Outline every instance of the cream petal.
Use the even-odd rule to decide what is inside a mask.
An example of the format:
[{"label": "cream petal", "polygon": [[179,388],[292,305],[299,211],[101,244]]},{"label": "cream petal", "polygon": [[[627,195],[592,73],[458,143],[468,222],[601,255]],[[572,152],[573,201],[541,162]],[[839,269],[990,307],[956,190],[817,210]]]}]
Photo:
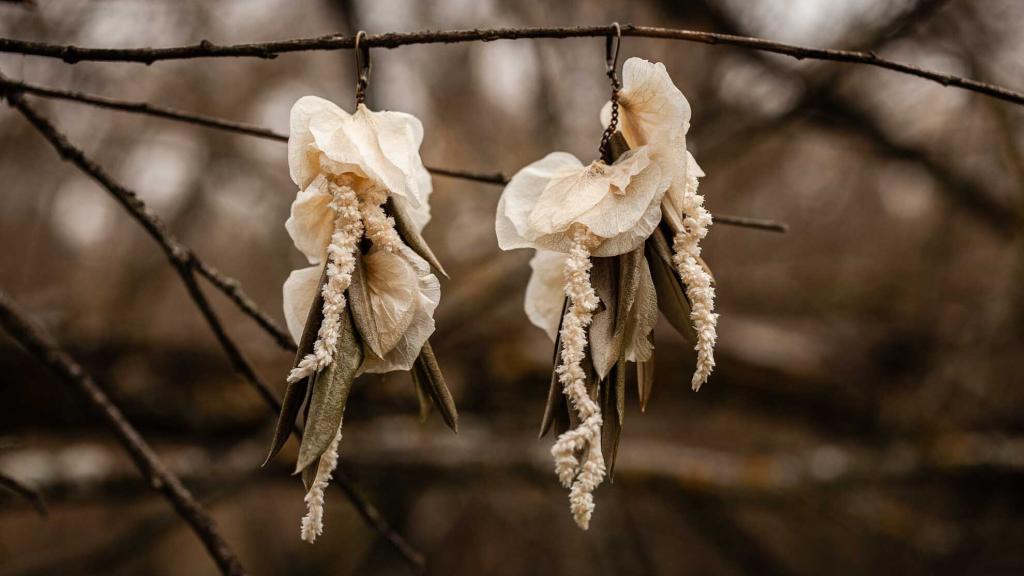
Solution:
[{"label": "cream petal", "polygon": [[363,169],[367,176],[389,191],[393,196],[406,198],[412,206],[418,206],[426,201],[429,191],[419,189],[422,181],[418,170],[422,165],[419,155],[419,146],[422,139],[422,126],[418,119],[410,115],[397,112],[373,112],[361,104],[345,125],[345,132],[359,151]]},{"label": "cream petal", "polygon": [[285,226],[297,249],[303,253],[311,264],[323,262],[326,256],[326,249],[334,228],[334,213],[330,206],[332,198],[326,178],[321,174],[304,189],[300,190],[291,206],[291,212]]},{"label": "cream petal", "polygon": [[296,101],[290,112],[290,132],[288,144],[288,155],[290,176],[300,189],[305,189],[320,171],[319,161],[320,150],[310,129],[310,125],[316,120],[321,129],[328,123],[334,123],[340,125],[347,114],[333,103],[315,96],[305,96]]},{"label": "cream petal", "polygon": [[623,87],[619,94],[620,112],[620,128],[631,147],[648,144],[653,145],[668,145],[673,135],[680,133],[685,136],[688,131],[691,114],[690,106],[682,92],[674,85],[664,65],[633,57],[623,64]]},{"label": "cream petal", "polygon": [[424,344],[435,329],[433,315],[440,300],[440,284],[436,276],[430,272],[429,264],[406,247],[401,247],[401,256],[410,264],[415,273],[416,283],[413,294],[414,312],[411,322],[401,335],[393,349],[382,360],[368,355],[361,371],[372,373],[384,373],[399,370],[410,370]]},{"label": "cream petal", "polygon": [[528,317],[533,324],[545,331],[551,340],[555,340],[560,322],[565,294],[564,268],[568,255],[564,253],[542,250],[538,250],[530,262],[532,273],[526,288],[524,307]]},{"label": "cream petal", "polygon": [[662,211],[660,203],[653,203],[644,213],[634,227],[611,238],[605,240],[598,246],[591,251],[592,255],[598,257],[604,257],[615,256],[632,251],[642,244],[656,229],[662,218]]},{"label": "cream petal", "polygon": [[392,350],[412,323],[416,308],[415,299],[418,289],[418,276],[410,263],[400,255],[382,250],[375,250],[363,257],[369,297],[369,302],[377,339],[381,344],[380,349],[385,355]]},{"label": "cream petal", "polygon": [[685,164],[686,169],[681,177],[677,174],[673,176],[673,183],[664,199],[665,209],[665,214],[674,230],[682,229],[683,208],[687,197],[697,193],[699,184],[699,178],[704,177],[705,174],[691,154],[687,151]]},{"label": "cream petal", "polygon": [[424,181],[420,176],[426,172],[419,153],[423,138],[423,129],[421,121],[414,116],[400,112],[378,112],[378,140],[383,155],[404,177],[407,186],[406,193],[413,204],[425,204],[431,190],[429,177]]},{"label": "cream petal", "polygon": [[650,160],[645,149],[630,150],[610,167],[602,162],[596,162],[582,169],[567,173],[552,180],[543,192],[530,216],[530,224],[539,232],[546,234],[563,232],[611,195],[622,195],[636,176],[649,166]]},{"label": "cream petal", "polygon": [[574,221],[586,225],[592,233],[603,238],[612,238],[637,226],[650,206],[660,203],[668,185],[668,180],[663,177],[661,168],[656,164],[651,163],[647,157],[647,148],[628,151],[612,168],[628,177],[619,179],[625,187],[622,193],[608,193],[593,207],[577,217]]},{"label": "cream petal", "polygon": [[352,123],[346,112],[342,111],[344,118],[338,117],[333,118],[323,117],[314,118],[310,125],[310,132],[314,140],[313,144],[322,154],[320,161],[320,169],[322,173],[326,173],[336,176],[351,174],[359,178],[371,178],[361,151],[358,147],[347,127]]},{"label": "cream petal", "polygon": [[517,172],[506,187],[499,201],[496,216],[496,230],[499,246],[504,250],[529,247],[534,247],[533,241],[538,240],[541,235],[529,226],[530,214],[547,185],[553,179],[570,171],[578,170],[583,167],[582,163],[572,155],[564,152],[553,152]]},{"label": "cream petal", "polygon": [[289,332],[296,343],[300,340],[310,308],[314,302],[323,266],[318,265],[296,270],[290,273],[283,286],[283,305],[286,324]]}]

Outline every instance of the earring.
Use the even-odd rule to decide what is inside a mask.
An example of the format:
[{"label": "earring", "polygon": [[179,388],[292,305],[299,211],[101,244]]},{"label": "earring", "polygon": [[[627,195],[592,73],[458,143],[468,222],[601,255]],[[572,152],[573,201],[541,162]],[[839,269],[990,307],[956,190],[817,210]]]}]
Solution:
[{"label": "earring", "polygon": [[570,510],[577,525],[587,530],[594,508],[593,492],[614,465],[623,419],[627,362],[635,362],[641,407],[646,407],[653,383],[653,347],[651,336],[659,308],[673,326],[695,343],[698,364],[690,383],[696,391],[712,371],[717,315],[713,312],[714,290],[712,277],[700,257],[700,242],[712,220],[697,192],[697,178],[704,175],[684,147],[690,116],[690,107],[663,67],[634,57],[624,64],[624,85],[619,82],[616,72],[621,33],[616,23],[616,34],[606,39],[606,64],[613,94],[601,115],[606,128],[601,141],[600,158],[586,165],[567,152],[555,152],[517,172],[503,191],[497,210],[496,233],[501,249],[535,248],[525,305],[527,316],[555,341],[555,364],[540,435],[553,428],[560,434],[551,450],[558,479],[569,491]]},{"label": "earring", "polygon": [[312,266],[292,272],[283,285],[285,318],[298,348],[267,462],[278,452],[293,431],[298,414],[304,403],[304,428],[295,471],[303,476],[308,511],[300,526],[302,539],[313,543],[323,529],[324,491],[337,464],[344,408],[353,380],[360,374],[410,370],[421,404],[432,401],[450,428],[457,431],[457,412],[428,340],[435,327],[433,316],[441,295],[437,273],[447,276],[420,233],[429,219],[430,176],[418,155],[423,136],[422,123],[409,113],[370,110],[364,103],[370,70],[369,53],[361,30],[354,41],[357,67],[356,110],[352,115],[329,101],[309,95],[298,100],[291,111],[288,157],[291,177],[300,188],[285,226],[296,245]]}]

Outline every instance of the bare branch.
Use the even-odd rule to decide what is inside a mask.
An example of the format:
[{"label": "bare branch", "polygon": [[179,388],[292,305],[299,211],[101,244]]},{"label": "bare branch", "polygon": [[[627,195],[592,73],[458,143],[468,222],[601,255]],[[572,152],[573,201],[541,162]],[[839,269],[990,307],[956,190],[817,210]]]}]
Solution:
[{"label": "bare branch", "polygon": [[[353,49],[354,36],[330,35],[272,42],[231,45],[216,45],[206,40],[194,45],[165,48],[141,48],[129,49],[89,48],[0,38],[0,52],[4,52],[57,58],[71,64],[83,61],[134,62],[149,64],[158,61],[218,57],[251,57],[271,59],[283,53]],[[621,26],[621,35],[628,36],[666,39],[714,45],[726,45],[789,56],[799,60],[810,59],[869,65],[976,92],[1019,105],[1024,105],[1024,93],[999,86],[881,58],[875,52],[816,48],[782,43],[754,37],[626,24]],[[366,47],[393,48],[407,45],[546,38],[606,37],[616,32],[615,26],[590,26],[586,27],[550,27],[479,29],[378,34],[365,36],[363,43]]]},{"label": "bare branch", "polygon": [[[20,93],[8,92],[5,96],[9,104],[20,112],[55,149],[64,159],[73,163],[110,193],[162,248],[172,267],[179,275],[190,295],[234,367],[261,396],[272,412],[276,413],[280,407],[279,399],[254,370],[231,339],[196,282],[196,271],[211,280],[213,284],[277,339],[279,344],[286,349],[294,350],[294,346],[285,332],[257,308],[250,298],[242,292],[236,280],[225,277],[204,262],[170,233],[156,216],[150,213],[135,193],[118,183],[97,164],[71,143],[46,119],[25,103]],[[372,504],[363,497],[343,475],[335,474],[336,482],[344,491],[365,521],[395,547],[405,560],[417,570],[423,569],[424,560],[382,517]]]},{"label": "bare branch", "polygon": [[176,476],[166,468],[159,458],[92,378],[82,367],[25,316],[5,293],[0,292],[0,323],[18,343],[64,380],[66,384],[76,389],[105,420],[150,485],[166,497],[177,512],[190,526],[205,546],[224,575],[243,576],[246,572],[217,529],[213,520]]},{"label": "bare branch", "polygon": [[789,228],[788,224],[768,219],[762,219],[742,216],[722,215],[713,215],[713,222],[717,224],[727,225],[750,228],[759,230],[783,233],[788,232]]}]

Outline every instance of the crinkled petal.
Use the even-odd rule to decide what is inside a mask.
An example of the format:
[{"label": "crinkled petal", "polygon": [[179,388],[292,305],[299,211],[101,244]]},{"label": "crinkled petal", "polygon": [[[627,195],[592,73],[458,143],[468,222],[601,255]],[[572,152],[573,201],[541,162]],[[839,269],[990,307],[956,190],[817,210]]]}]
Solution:
[{"label": "crinkled petal", "polygon": [[605,240],[598,246],[592,250],[592,256],[607,257],[620,255],[632,251],[642,244],[651,234],[656,229],[662,218],[662,211],[660,203],[654,203],[646,210],[641,218],[634,227],[614,237]]},{"label": "crinkled petal", "polygon": [[678,186],[679,175],[674,173],[672,185],[665,197],[664,205],[665,216],[674,231],[679,231],[683,229],[683,208],[686,204],[686,198],[695,194],[700,183],[699,179],[705,175],[691,154],[686,152],[686,170],[682,186]]},{"label": "crinkled petal", "polygon": [[322,270],[321,266],[317,265],[296,270],[290,273],[283,286],[283,307],[287,327],[294,341],[298,343],[301,337],[310,308],[314,302]]},{"label": "crinkled petal", "polygon": [[334,228],[334,212],[330,207],[332,198],[326,178],[320,175],[299,192],[291,207],[291,212],[285,226],[297,249],[303,253],[311,264],[323,262],[326,256],[326,249]]},{"label": "crinkled petal", "polygon": [[[688,132],[691,113],[689,104],[682,92],[674,85],[664,65],[634,57],[627,60],[623,66],[623,86],[619,93],[620,118],[619,127],[631,147],[645,145],[660,146],[669,144],[675,135],[680,133],[684,136]],[[606,126],[610,119],[610,104],[602,112],[602,121]]]},{"label": "crinkled petal", "polygon": [[[382,360],[368,355],[362,368],[363,372],[376,373],[384,373],[399,370],[410,370],[424,344],[435,329],[433,315],[440,300],[440,284],[435,275],[430,272],[429,264],[409,249],[403,246],[400,254],[411,266],[415,273],[416,281],[413,301],[415,310],[411,321],[391,351],[387,353]],[[387,286],[378,288],[386,291]]]},{"label": "crinkled petal", "polygon": [[587,211],[577,216],[574,221],[586,225],[593,234],[603,238],[611,238],[628,231],[641,224],[644,215],[651,205],[659,205],[669,184],[663,177],[661,168],[648,160],[646,147],[626,152],[611,168],[614,171],[628,175],[624,190],[620,193],[611,192],[605,195],[600,201]]},{"label": "crinkled petal", "polygon": [[371,312],[381,349],[385,354],[394,348],[412,323],[416,310],[416,298],[419,288],[419,279],[411,263],[399,254],[388,252],[384,250],[375,250],[363,257],[366,274]]},{"label": "crinkled petal", "polygon": [[582,163],[572,155],[564,152],[553,152],[542,159],[525,167],[515,174],[505,189],[499,201],[496,216],[496,232],[499,246],[504,250],[537,246],[533,243],[539,235],[529,227],[530,213],[549,182],[554,178],[568,171],[577,170],[583,167]]},{"label": "crinkled petal", "polygon": [[546,332],[551,340],[555,340],[560,322],[565,295],[564,269],[568,254],[544,250],[538,250],[530,262],[532,273],[526,288],[524,310],[532,323]]},{"label": "crinkled petal", "polygon": [[320,131],[329,130],[329,124],[340,128],[348,114],[336,105],[322,98],[311,96],[305,96],[296,101],[291,110],[290,117],[290,134],[288,144],[289,169],[291,177],[300,189],[305,189],[320,171],[320,149],[311,130],[311,125],[315,121]]},{"label": "crinkled petal", "polygon": [[[397,197],[403,197],[414,207],[426,202],[429,190],[421,190],[421,174],[422,162],[419,156],[419,147],[422,141],[423,131],[420,121],[409,114],[387,111],[373,112],[361,104],[345,124],[344,132],[358,151],[363,172],[371,179]],[[330,157],[331,152],[325,151]]]},{"label": "crinkled petal", "polygon": [[[602,220],[604,215],[593,210],[610,196],[620,196],[624,202],[618,202],[618,208],[635,207],[628,214],[617,217],[618,222],[626,221],[631,216],[637,219],[651,200],[653,193],[636,196],[635,192],[648,192],[643,188],[632,188],[634,194],[626,192],[640,173],[649,168],[650,160],[646,149],[630,150],[611,166],[599,162],[571,171],[567,170],[550,181],[542,192],[530,214],[528,225],[539,235],[565,232],[573,223],[582,222],[585,214],[592,213],[592,221]],[[597,235],[607,237],[621,232],[621,230],[606,234],[592,230]]]}]

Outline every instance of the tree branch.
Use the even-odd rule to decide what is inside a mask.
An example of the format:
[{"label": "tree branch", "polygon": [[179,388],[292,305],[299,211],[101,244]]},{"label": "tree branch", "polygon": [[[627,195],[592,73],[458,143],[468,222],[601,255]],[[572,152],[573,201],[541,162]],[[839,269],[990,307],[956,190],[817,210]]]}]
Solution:
[{"label": "tree branch", "polygon": [[0,323],[18,343],[64,380],[70,386],[78,390],[98,413],[104,418],[139,470],[153,488],[165,496],[177,512],[191,526],[224,575],[244,576],[246,572],[233,552],[219,533],[213,520],[176,476],[166,468],[159,458],[92,378],[65,352],[36,326],[29,321],[4,292],[0,292]]},{"label": "tree branch", "polygon": [[[246,313],[274,336],[280,346],[289,350],[295,349],[290,337],[257,308],[250,298],[242,292],[236,280],[225,277],[204,262],[170,233],[156,216],[150,213],[134,192],[121,185],[76,147],[46,119],[25,103],[20,93],[8,92],[5,96],[9,104],[20,112],[55,149],[63,159],[71,162],[107,190],[161,247],[173,268],[180,277],[192,299],[234,367],[260,395],[274,414],[280,410],[280,402],[276,395],[257,374],[228,334],[195,280],[196,271],[207,278]],[[424,564],[423,557],[386,522],[375,508],[343,475],[335,474],[336,483],[341,487],[364,520],[391,544],[408,563],[419,572]]]},{"label": "tree branch", "polygon": [[[194,45],[164,48],[136,48],[132,49],[88,48],[0,38],[0,52],[57,58],[71,64],[83,61],[134,62],[151,64],[157,61],[218,57],[251,57],[271,59],[283,53],[353,49],[354,36],[330,35],[272,42],[229,45],[216,45],[206,40]],[[1024,105],[1024,94],[1004,87],[939,72],[882,58],[873,52],[816,48],[782,43],[754,37],[626,24],[621,26],[622,36],[656,38],[715,45],[726,45],[789,56],[799,60],[810,59],[869,65],[976,92],[1019,105]],[[389,49],[407,45],[546,38],[606,37],[616,33],[615,26],[510,28],[430,31],[368,35],[361,41],[363,46]]]}]

